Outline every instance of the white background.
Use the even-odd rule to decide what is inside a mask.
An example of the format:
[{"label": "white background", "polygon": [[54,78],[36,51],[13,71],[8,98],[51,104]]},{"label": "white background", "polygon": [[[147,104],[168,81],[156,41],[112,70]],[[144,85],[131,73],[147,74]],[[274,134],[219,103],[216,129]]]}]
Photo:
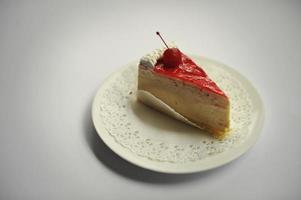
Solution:
[{"label": "white background", "polygon": [[[301,1],[253,1],[247,2],[235,1],[219,2],[183,1],[179,2],[167,1],[129,1],[119,2],[83,1],[79,2],[45,1],[0,1],[0,177],[0,199],[163,199],[285,199],[301,199],[301,150],[300,111],[301,83],[300,79],[301,67]],[[137,60],[144,54],[162,45],[155,33],[158,29],[168,41],[176,41],[182,51],[212,58],[231,66],[247,77],[259,91],[265,105],[266,117],[262,134],[254,148],[238,160],[218,169],[196,174],[177,176],[160,174],[144,170],[127,163],[109,150],[98,137],[94,131],[90,116],[91,102],[96,91],[104,79],[115,70],[133,60]]]}]

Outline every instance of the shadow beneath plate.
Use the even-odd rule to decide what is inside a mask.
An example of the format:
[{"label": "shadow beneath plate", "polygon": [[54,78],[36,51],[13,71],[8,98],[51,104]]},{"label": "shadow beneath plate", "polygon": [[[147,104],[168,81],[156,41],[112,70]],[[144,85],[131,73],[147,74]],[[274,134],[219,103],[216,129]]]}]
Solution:
[{"label": "shadow beneath plate", "polygon": [[188,174],[168,174],[151,171],[137,166],[128,162],[120,157],[111,150],[102,140],[98,135],[95,129],[92,121],[91,112],[91,102],[87,107],[83,117],[84,128],[83,132],[88,145],[95,156],[102,163],[111,170],[124,177],[134,180],[147,183],[162,184],[175,184],[180,183],[197,180],[207,177],[210,175],[216,175],[220,172],[227,169],[231,164],[226,165],[217,169],[207,171],[198,173]]}]

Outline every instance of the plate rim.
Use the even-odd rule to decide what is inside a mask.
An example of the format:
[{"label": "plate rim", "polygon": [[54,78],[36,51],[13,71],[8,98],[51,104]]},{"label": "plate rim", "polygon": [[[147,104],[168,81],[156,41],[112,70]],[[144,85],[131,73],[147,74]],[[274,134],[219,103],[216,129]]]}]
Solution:
[{"label": "plate rim", "polygon": [[[213,164],[201,166],[195,164],[194,167],[180,168],[169,168],[159,167],[159,165],[151,164],[150,165],[151,161],[149,159],[138,156],[126,148],[124,148],[119,144],[115,140],[107,131],[103,126],[98,126],[97,117],[97,103],[98,97],[103,89],[108,84],[110,79],[117,75],[127,68],[133,65],[138,65],[139,61],[138,60],[130,62],[124,66],[117,69],[106,78],[102,82],[99,87],[94,97],[91,110],[93,124],[98,135],[103,141],[106,145],[109,148],[116,154],[123,159],[135,165],[143,168],[149,170],[162,173],[177,174],[182,174],[195,173],[212,169],[225,165],[238,158],[241,156],[254,146],[260,135],[263,127],[265,115],[264,105],[262,100],[258,92],[251,82],[246,77],[241,74],[235,69],[228,66],[220,62],[210,58],[202,56],[198,56],[193,54],[189,54],[193,59],[200,60],[204,59],[210,62],[215,63],[224,67],[228,71],[235,74],[236,76],[240,77],[239,80],[242,81],[243,86],[247,85],[247,91],[253,90],[249,93],[256,94],[251,96],[252,101],[256,100],[256,106],[258,111],[260,111],[257,116],[256,122],[253,127],[251,132],[252,136],[248,137],[243,143],[226,151],[222,153],[222,156],[218,154],[212,157],[207,157],[201,160],[193,162],[201,164],[205,160],[210,159]],[[189,165],[191,166],[191,162]]]}]

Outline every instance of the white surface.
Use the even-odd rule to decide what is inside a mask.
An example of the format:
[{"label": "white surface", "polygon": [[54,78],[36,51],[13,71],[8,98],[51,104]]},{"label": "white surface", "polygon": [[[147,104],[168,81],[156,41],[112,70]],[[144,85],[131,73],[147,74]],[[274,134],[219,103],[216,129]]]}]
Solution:
[{"label": "white surface", "polygon": [[[195,62],[205,70],[208,75],[227,95],[230,100],[230,129],[227,137],[222,140],[218,140],[198,128],[192,127],[197,125],[195,125],[152,94],[142,90],[137,91],[138,73],[138,61],[130,63],[109,76],[99,89],[93,101],[92,110],[92,117],[95,128],[98,134],[106,145],[112,150],[127,161],[147,169],[159,172],[180,174],[198,172],[207,170],[221,166],[237,158],[247,151],[250,147],[254,145],[262,129],[264,114],[262,102],[256,90],[248,80],[236,71],[229,67],[219,62],[207,58],[196,56],[190,56]],[[137,95],[143,98],[151,105],[159,110],[163,111],[179,120],[176,120],[150,108],[137,101]]]},{"label": "white surface", "polygon": [[[280,199],[299,199],[301,181],[300,108],[301,86],[300,82],[301,50],[301,3],[297,1],[268,2],[252,1],[248,3],[229,1],[223,3],[199,1],[176,3],[170,1],[158,2],[154,1],[138,2],[77,2],[0,1],[0,89],[1,93],[0,136],[0,199],[169,199],[254,199],[254,197]],[[136,59],[160,45],[160,41],[154,33],[158,30],[170,41],[176,41],[183,51],[207,56],[223,62],[235,68],[253,82],[263,98],[266,110],[266,119],[262,135],[252,150],[240,159],[219,169],[189,176],[171,176],[152,173],[133,166],[122,160],[105,147],[95,134],[90,117],[91,101],[101,82],[113,71],[124,64]]]}]

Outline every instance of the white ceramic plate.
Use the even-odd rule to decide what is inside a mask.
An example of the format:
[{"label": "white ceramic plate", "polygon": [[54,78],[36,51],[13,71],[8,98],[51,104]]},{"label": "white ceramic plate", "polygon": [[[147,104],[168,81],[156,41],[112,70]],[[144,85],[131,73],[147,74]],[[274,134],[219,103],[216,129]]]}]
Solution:
[{"label": "white ceramic plate", "polygon": [[264,115],[262,102],[256,90],[248,80],[236,71],[216,61],[201,57],[192,56],[195,62],[204,68],[207,73],[219,86],[229,96],[231,105],[231,131],[230,136],[221,141],[213,138],[207,134],[200,130],[162,114],[144,105],[136,100],[137,82],[137,62],[133,62],[111,75],[102,85],[96,94],[92,108],[92,116],[95,127],[99,135],[109,148],[126,160],[136,165],[155,171],[169,173],[189,173],[202,171],[214,168],[227,163],[237,158],[248,150],[256,141],[260,133],[263,123]]}]

